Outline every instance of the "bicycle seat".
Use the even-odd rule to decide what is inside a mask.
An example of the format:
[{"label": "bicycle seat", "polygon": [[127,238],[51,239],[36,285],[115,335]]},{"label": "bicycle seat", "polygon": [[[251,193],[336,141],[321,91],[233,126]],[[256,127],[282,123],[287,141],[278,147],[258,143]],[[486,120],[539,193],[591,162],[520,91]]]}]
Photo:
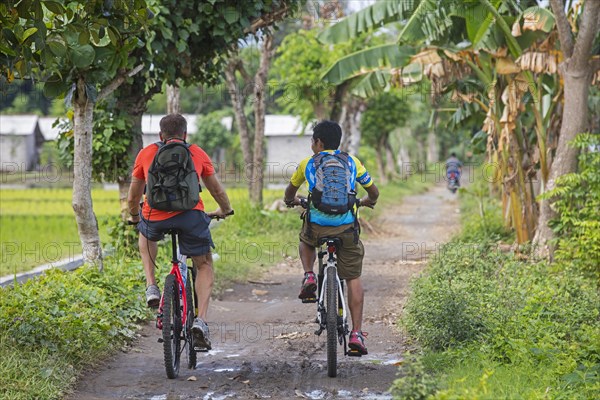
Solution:
[{"label": "bicycle seat", "polygon": [[321,237],[318,242],[319,246],[321,245],[329,242],[332,241],[336,248],[339,248],[341,246],[342,242],[340,238],[334,237]]}]

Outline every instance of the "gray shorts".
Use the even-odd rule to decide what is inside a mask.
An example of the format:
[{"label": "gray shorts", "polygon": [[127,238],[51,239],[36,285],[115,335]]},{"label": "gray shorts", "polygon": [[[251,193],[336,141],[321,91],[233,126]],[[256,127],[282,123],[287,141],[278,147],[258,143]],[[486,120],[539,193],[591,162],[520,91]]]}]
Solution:
[{"label": "gray shorts", "polygon": [[209,226],[211,219],[203,211],[195,210],[188,210],[168,219],[157,221],[150,221],[142,218],[137,227],[139,232],[150,241],[158,241],[164,239],[164,233],[170,229],[174,229],[178,230],[178,243],[181,254],[188,256],[198,256],[207,254],[211,252],[211,248],[215,247],[210,233]]}]

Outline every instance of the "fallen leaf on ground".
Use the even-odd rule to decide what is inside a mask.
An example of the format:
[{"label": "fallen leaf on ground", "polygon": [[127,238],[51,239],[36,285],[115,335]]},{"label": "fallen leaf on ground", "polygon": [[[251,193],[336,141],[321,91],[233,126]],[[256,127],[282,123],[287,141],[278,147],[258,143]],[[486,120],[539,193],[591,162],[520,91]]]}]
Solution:
[{"label": "fallen leaf on ground", "polygon": [[194,376],[191,376],[187,378],[187,381],[195,381],[198,379]]},{"label": "fallen leaf on ground", "polygon": [[253,289],[251,293],[257,296],[261,296],[265,295],[269,293],[267,290]]},{"label": "fallen leaf on ground", "polygon": [[295,393],[297,397],[306,398],[307,398],[303,393],[298,390],[295,390]]}]

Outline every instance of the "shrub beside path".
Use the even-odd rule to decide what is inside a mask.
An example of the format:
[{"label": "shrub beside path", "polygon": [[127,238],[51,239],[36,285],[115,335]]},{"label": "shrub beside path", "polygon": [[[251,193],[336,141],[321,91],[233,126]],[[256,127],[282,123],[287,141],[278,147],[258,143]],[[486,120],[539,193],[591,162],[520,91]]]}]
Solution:
[{"label": "shrub beside path", "polygon": [[359,358],[345,357],[338,353],[339,365],[337,378],[328,378],[326,372],[325,335],[314,336],[316,308],[314,304],[303,304],[296,298],[302,276],[299,260],[285,260],[270,269],[262,278],[269,283],[254,283],[238,284],[211,303],[209,318],[214,350],[208,353],[199,353],[197,370],[185,369],[185,356],[179,378],[172,380],[166,378],[163,362],[162,345],[156,342],[160,334],[152,322],[143,327],[139,340],[128,352],[120,354],[82,377],[70,399],[208,399],[305,398],[322,399],[391,398],[387,391],[401,369],[403,355],[411,347],[396,325],[409,291],[409,280],[423,270],[428,256],[460,229],[457,196],[449,193],[442,182],[424,193],[405,197],[401,204],[386,208],[372,224],[375,229],[364,241],[366,250],[364,271],[365,307],[363,329],[369,333],[367,343],[369,355]]}]

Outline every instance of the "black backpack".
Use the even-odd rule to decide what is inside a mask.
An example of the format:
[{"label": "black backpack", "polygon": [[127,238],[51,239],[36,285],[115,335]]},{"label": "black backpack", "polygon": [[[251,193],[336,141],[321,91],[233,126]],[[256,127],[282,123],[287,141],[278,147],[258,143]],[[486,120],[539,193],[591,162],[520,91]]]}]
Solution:
[{"label": "black backpack", "polygon": [[184,142],[175,141],[168,143],[159,142],[155,143],[159,148],[149,169],[146,185],[146,198],[150,208],[167,211],[183,211],[193,209],[199,201],[199,196],[201,189],[197,172],[189,149],[190,145]]},{"label": "black backpack", "polygon": [[345,213],[352,210],[356,201],[356,193],[352,185],[353,178],[350,166],[349,155],[343,151],[337,154],[319,153],[313,156],[313,160],[315,169],[315,184],[311,194],[310,198],[315,208],[325,213],[337,215]]}]

